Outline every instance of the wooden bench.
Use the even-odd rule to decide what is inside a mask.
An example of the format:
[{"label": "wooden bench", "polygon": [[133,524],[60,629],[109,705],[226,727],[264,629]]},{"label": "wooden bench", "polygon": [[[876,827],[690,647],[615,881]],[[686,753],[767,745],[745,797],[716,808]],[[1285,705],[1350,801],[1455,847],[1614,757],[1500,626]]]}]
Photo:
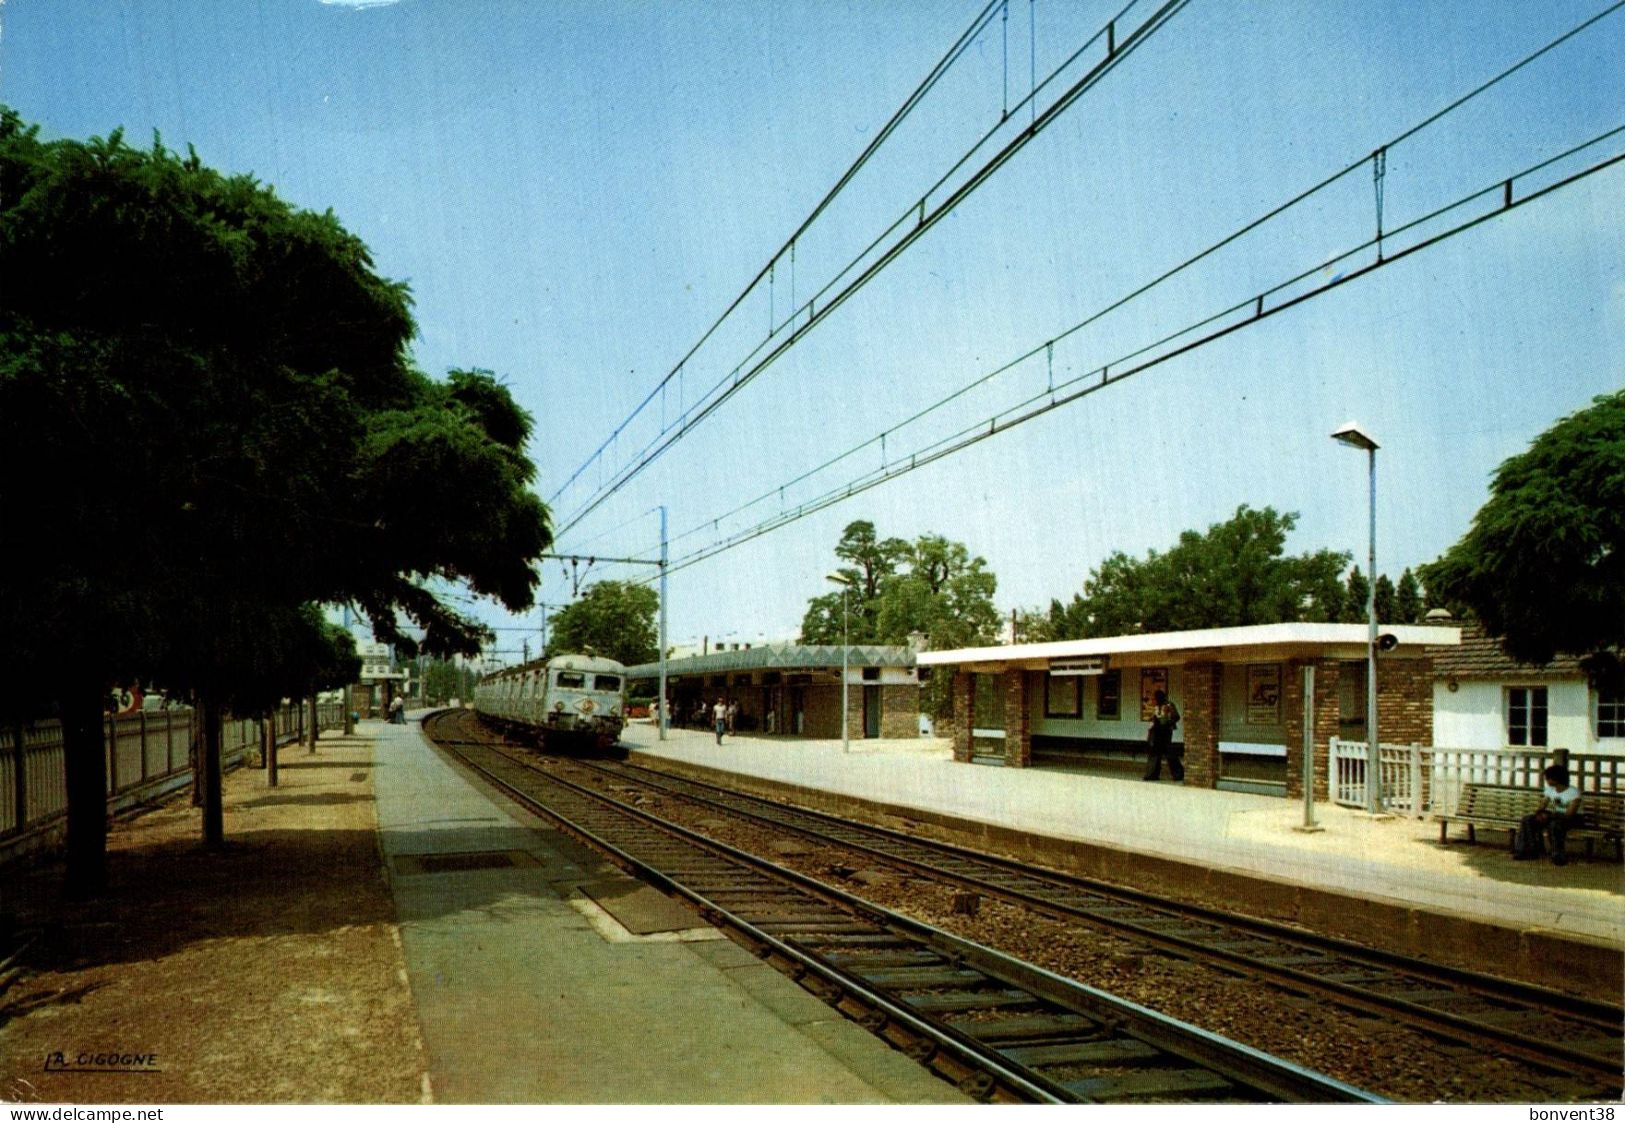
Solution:
[{"label": "wooden bench", "polygon": [[[1440,843],[1445,843],[1450,822],[1466,824],[1469,842],[1476,842],[1476,828],[1506,830],[1509,849],[1522,819],[1536,810],[1541,803],[1541,791],[1534,789],[1467,782],[1463,786],[1455,813],[1434,816],[1440,824]],[[1596,841],[1612,842],[1619,860],[1625,861],[1625,793],[1583,793],[1579,820],[1567,833],[1567,839],[1585,842],[1587,857],[1593,856]]]}]

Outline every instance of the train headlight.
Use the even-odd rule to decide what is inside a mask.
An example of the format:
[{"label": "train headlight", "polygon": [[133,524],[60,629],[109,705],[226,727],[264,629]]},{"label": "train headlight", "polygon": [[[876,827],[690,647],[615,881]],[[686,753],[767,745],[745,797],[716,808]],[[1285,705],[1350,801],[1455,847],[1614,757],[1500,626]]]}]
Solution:
[{"label": "train headlight", "polygon": [[595,708],[594,702],[590,699],[582,699],[578,704],[578,709],[584,714],[588,715],[592,714]]},{"label": "train headlight", "polygon": [[564,704],[562,700],[555,702],[553,708],[555,712],[562,712],[564,709]]}]

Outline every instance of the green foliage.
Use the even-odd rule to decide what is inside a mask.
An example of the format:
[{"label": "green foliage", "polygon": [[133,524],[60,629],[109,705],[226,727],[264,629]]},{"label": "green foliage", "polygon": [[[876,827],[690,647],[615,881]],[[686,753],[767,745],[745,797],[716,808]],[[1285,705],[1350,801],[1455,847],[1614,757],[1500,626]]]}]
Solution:
[{"label": "green foliage", "polygon": [[426,695],[430,705],[442,705],[454,698],[466,703],[472,696],[473,687],[480,677],[470,667],[452,660],[430,659],[424,667],[424,681]]},{"label": "green foliage", "polygon": [[[941,649],[989,643],[996,637],[1000,619],[993,602],[997,579],[981,557],[973,557],[964,545],[934,534],[921,535],[913,544],[898,538],[879,539],[871,522],[857,521],[847,525],[835,554],[847,563],[835,572],[847,581],[846,634],[851,644],[907,645],[915,634],[923,634],[929,647]],[[838,590],[810,598],[801,629],[801,643],[840,645],[843,637],[843,592]],[[951,710],[950,675],[938,675],[922,686],[922,710],[941,716]]]},{"label": "green foliage", "polygon": [[[297,211],[247,176],[227,177],[162,148],[133,149],[116,132],[104,140],[43,142],[13,111],[0,111],[0,247],[12,282],[0,292],[0,500],[11,523],[30,527],[31,549],[8,573],[3,624],[15,639],[7,669],[35,677],[41,690],[63,672],[148,680],[160,669],[175,690],[219,689],[231,659],[195,644],[205,625],[243,643],[278,623],[255,615],[350,600],[365,610],[381,639],[414,651],[404,620],[425,630],[428,651],[475,651],[483,631],[428,590],[434,582],[461,582],[517,611],[531,604],[537,558],[551,540],[544,506],[527,488],[534,471],[522,451],[532,423],[488,371],[455,371],[441,384],[412,369],[405,355],[414,328],[405,286],[376,277],[367,248],[331,215]],[[241,664],[258,674],[265,669],[257,652]],[[191,663],[178,655],[189,643],[200,648]]]},{"label": "green foliage", "polygon": [[1560,652],[1594,657],[1625,644],[1625,390],[1596,398],[1591,406],[1562,419],[1534,440],[1528,450],[1501,463],[1493,478],[1490,497],[1475,516],[1470,530],[1439,559],[1421,568],[1424,584],[1457,615],[1476,615],[1489,635],[1500,638],[1508,654],[1521,661],[1544,665]]},{"label": "green foliage", "polygon": [[[104,140],[45,142],[12,111],[0,108],[0,253],[8,280],[0,289],[0,505],[10,526],[28,528],[29,550],[14,553],[0,589],[1,671],[7,710],[40,712],[70,693],[76,708],[117,680],[139,679],[207,702],[260,709],[267,691],[291,691],[346,660],[312,622],[313,604],[355,602],[382,640],[415,652],[402,620],[423,628],[429,652],[476,651],[485,632],[430,590],[459,582],[517,612],[531,605],[538,558],[552,537],[522,450],[531,421],[487,372],[455,372],[442,384],[411,368],[406,347],[415,331],[406,286],[376,276],[368,249],[332,215],[299,211],[247,176],[225,176],[162,148],[132,149],[117,131]],[[95,745],[69,745],[69,767],[100,767]],[[101,807],[70,807],[70,852],[77,820],[101,819]],[[92,688],[68,691],[77,676]]]},{"label": "green foliage", "polygon": [[1420,583],[1411,569],[1407,567],[1402,574],[1396,590],[1393,622],[1407,624],[1421,623],[1425,615],[1425,611]]},{"label": "green foliage", "polygon": [[[993,640],[1000,619],[992,600],[997,581],[981,557],[972,557],[965,546],[933,534],[923,535],[913,543],[898,538],[878,539],[872,522],[858,521],[848,525],[835,552],[847,564],[835,570],[847,583],[847,634],[851,643],[906,644],[915,632],[926,635],[931,646],[940,649]],[[843,632],[843,592],[836,589],[809,599],[801,630],[801,643],[841,644]]]},{"label": "green foliage", "polygon": [[621,581],[602,581],[590,587],[582,597],[550,619],[546,654],[585,653],[613,659],[628,665],[647,663],[659,658],[656,616],[659,606],[658,594],[647,586]]},{"label": "green foliage", "polygon": [[1053,640],[1335,618],[1340,614],[1345,594],[1339,577],[1349,555],[1326,549],[1293,557],[1283,556],[1286,537],[1298,516],[1240,506],[1231,520],[1210,526],[1206,532],[1186,531],[1166,554],[1151,550],[1143,560],[1115,551],[1086,580],[1083,593],[1067,604],[1052,600],[1047,615],[1028,614],[1023,625],[1035,639]]}]

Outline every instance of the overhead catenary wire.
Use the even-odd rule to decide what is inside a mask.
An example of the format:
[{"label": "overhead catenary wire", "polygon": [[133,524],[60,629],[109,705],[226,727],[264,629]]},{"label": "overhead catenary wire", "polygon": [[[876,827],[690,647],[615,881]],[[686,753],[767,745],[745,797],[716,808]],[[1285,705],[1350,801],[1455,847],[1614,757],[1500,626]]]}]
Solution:
[{"label": "overhead catenary wire", "polygon": [[948,71],[985,27],[1004,0],[989,0],[955,42],[783,244],[665,376],[661,378],[648,394],[548,500],[553,503],[587,467],[604,452],[611,442],[671,381],[760,284],[764,276],[771,277],[774,265],[788,250],[793,256],[795,244],[843,191]]},{"label": "overhead catenary wire", "polygon": [[[1268,300],[1326,269],[1321,262],[1274,286],[1112,360],[1099,365],[920,448],[880,468],[858,475],[815,497],[669,563],[668,572],[681,570],[986,440],[1278,314],[1438,244],[1625,161],[1625,151],[1615,153],[1565,178],[1513,199],[1505,193],[1506,185],[1604,141],[1625,138],[1624,124],[1550,159],[1461,197],[1417,219],[1385,232],[1387,242],[1480,199],[1500,197],[1501,206],[1463,221],[1272,305]],[[1376,247],[1377,239],[1373,237],[1333,258],[1334,263]],[[1041,346],[1003,365],[1004,371],[1044,350]],[[1171,347],[1186,335],[1195,337]]]},{"label": "overhead catenary wire", "polygon": [[[1110,44],[1103,59],[1087,71],[1027,126],[937,203],[927,208],[934,193],[945,188],[968,163],[1007,127],[1007,118],[993,125],[929,188],[805,303],[792,311],[790,333],[764,354],[762,350],[774,341],[771,334],[758,342],[747,357],[711,386],[693,407],[660,433],[627,465],[562,521],[560,534],[570,529],[623,487],[771,365],[953,210],[1174,16],[1190,1],[1169,0],[1124,38],[1115,37],[1116,20],[1140,2],[1133,0],[1053,71],[1023,102],[1036,98],[1091,47],[1104,40]],[[856,276],[831,295],[837,284],[858,269]],[[901,231],[896,242],[880,250],[887,238]],[[799,324],[801,309],[806,309],[807,321]],[[865,268],[864,261],[879,252]]]},{"label": "overhead catenary wire", "polygon": [[[1221,250],[1252,233],[1372,162],[1371,155],[1361,155],[1307,188],[1101,308],[1051,338],[993,369],[877,434],[718,516],[713,516],[670,538],[675,544],[777,496],[844,461],[882,443],[909,426],[938,411],[1043,352],[1047,362],[1052,361],[1054,346],[1148,293]],[[1618,0],[1500,71],[1396,135],[1376,150],[1386,154],[1447,117],[1624,6],[1625,0]],[[1517,173],[1516,178],[1527,177],[1551,162],[1547,161]],[[1384,235],[1379,224],[1376,243],[1380,251]],[[1605,134],[1579,147],[1585,147],[1613,134]],[[1561,159],[1579,150],[1575,148],[1552,159]],[[1095,362],[1088,369],[1097,370],[1101,364]],[[1054,390],[1052,367],[1049,389]]]}]

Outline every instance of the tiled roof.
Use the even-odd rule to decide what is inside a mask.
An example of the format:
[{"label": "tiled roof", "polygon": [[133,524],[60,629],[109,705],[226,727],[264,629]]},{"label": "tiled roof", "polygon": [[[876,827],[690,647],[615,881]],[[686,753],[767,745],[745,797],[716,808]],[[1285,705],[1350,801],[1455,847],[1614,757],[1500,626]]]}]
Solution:
[{"label": "tiled roof", "polygon": [[[843,648],[839,645],[768,644],[747,649],[725,651],[667,661],[667,675],[713,673],[756,670],[817,669],[839,669],[843,664]],[[848,647],[846,662],[851,666],[913,667],[915,653],[907,646],[855,645]],[[660,665],[656,662],[626,668],[628,678],[646,678],[658,675]]]},{"label": "tiled roof", "polygon": [[1502,650],[1500,641],[1485,634],[1480,624],[1463,622],[1460,645],[1456,647],[1442,647],[1431,649],[1435,677],[1442,679],[1499,679],[1512,678],[1551,679],[1585,677],[1577,656],[1560,654],[1549,664],[1543,666],[1515,661]]}]

